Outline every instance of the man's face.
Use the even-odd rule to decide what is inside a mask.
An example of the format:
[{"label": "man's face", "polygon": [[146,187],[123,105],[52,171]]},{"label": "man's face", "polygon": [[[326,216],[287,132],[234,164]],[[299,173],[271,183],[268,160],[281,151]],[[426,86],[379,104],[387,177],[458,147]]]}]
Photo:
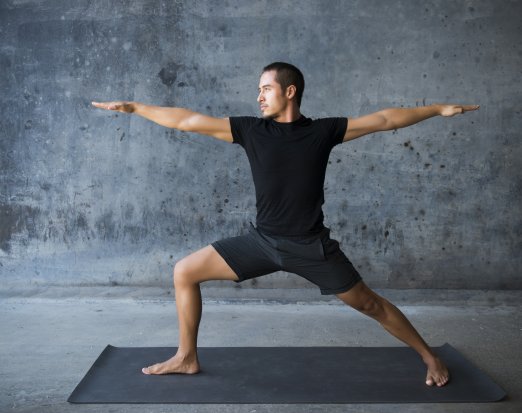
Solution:
[{"label": "man's face", "polygon": [[267,71],[262,74],[259,83],[259,94],[257,100],[259,102],[262,115],[263,118],[274,118],[286,108],[288,101],[283,95],[280,84],[275,80],[276,76],[276,71]]}]

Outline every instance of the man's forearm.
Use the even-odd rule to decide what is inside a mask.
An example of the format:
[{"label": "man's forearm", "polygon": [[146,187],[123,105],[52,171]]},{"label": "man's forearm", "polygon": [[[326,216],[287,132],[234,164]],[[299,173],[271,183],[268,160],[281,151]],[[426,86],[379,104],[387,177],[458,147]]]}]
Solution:
[{"label": "man's forearm", "polygon": [[380,113],[386,120],[386,125],[385,130],[392,130],[406,127],[427,119],[436,116],[441,115],[441,105],[431,105],[429,106],[425,106],[413,108],[390,108],[379,111]]},{"label": "man's forearm", "polygon": [[183,122],[196,113],[192,111],[184,108],[164,107],[149,105],[136,102],[132,102],[132,113],[136,114],[163,126],[170,128],[183,129]]}]

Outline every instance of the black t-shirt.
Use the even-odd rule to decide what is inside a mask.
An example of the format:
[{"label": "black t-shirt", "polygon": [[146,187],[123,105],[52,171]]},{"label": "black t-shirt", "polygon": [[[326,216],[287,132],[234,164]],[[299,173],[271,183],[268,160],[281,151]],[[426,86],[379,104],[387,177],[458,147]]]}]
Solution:
[{"label": "black t-shirt", "polygon": [[288,123],[282,123],[269,119],[253,117],[229,117],[233,139],[233,143],[240,144],[245,150],[249,160],[256,192],[257,226],[262,232],[273,235],[292,237],[315,235],[324,228],[322,206],[324,202],[324,178],[330,152],[334,146],[341,143],[347,129],[348,118],[325,118],[313,120],[302,115],[298,120]]}]

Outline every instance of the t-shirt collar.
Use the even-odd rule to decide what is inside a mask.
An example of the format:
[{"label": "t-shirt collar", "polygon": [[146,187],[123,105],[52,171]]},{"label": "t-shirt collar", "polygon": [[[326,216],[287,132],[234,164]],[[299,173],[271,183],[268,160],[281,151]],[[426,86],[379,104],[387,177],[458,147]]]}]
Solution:
[{"label": "t-shirt collar", "polygon": [[290,122],[278,122],[273,119],[270,119],[273,125],[280,127],[287,127],[299,125],[305,121],[306,119],[306,117],[302,114],[300,114],[300,117],[294,121]]}]

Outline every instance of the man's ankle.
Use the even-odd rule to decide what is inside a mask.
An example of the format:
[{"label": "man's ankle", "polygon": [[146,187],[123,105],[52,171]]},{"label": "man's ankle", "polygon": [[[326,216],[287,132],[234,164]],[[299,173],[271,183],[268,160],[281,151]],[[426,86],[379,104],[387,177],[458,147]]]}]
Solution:
[{"label": "man's ankle", "polygon": [[189,350],[179,349],[178,347],[178,350],[175,356],[175,357],[185,361],[192,361],[197,359],[197,351],[195,350]]}]

